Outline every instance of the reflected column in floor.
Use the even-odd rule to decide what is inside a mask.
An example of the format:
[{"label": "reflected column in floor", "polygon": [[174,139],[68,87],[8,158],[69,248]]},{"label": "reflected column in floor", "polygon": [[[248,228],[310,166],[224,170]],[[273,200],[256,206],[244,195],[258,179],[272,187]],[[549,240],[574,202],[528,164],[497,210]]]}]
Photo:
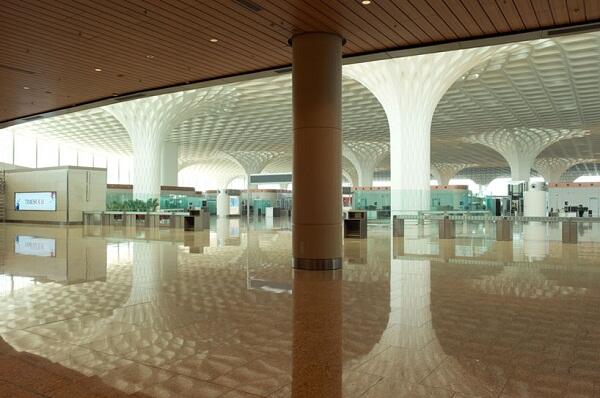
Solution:
[{"label": "reflected column in floor", "polygon": [[404,256],[404,237],[394,237],[392,241],[392,259],[396,259],[400,257]]},{"label": "reflected column in floor", "polygon": [[131,292],[127,305],[132,305],[146,302],[159,300],[161,295],[161,254],[160,245],[155,243],[140,242],[134,241],[133,246],[132,276],[131,283]]},{"label": "reflected column in floor", "polygon": [[442,261],[446,262],[450,259],[456,256],[456,239],[439,239],[439,255]]},{"label": "reflected column in floor", "polygon": [[326,397],[333,398],[342,397],[342,271],[309,271],[295,270],[293,285],[293,369],[292,394],[293,398],[304,397]]}]

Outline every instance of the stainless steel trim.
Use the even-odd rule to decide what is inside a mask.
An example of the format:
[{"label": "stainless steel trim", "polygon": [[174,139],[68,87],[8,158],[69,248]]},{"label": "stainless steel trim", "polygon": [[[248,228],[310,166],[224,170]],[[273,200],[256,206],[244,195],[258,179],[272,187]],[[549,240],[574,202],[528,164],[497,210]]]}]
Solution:
[{"label": "stainless steel trim", "polygon": [[339,258],[321,259],[295,258],[293,258],[293,268],[297,269],[306,270],[324,271],[325,270],[334,270],[341,269],[343,264],[342,258],[338,257]]},{"label": "stainless steel trim", "polygon": [[306,273],[310,273],[310,281],[333,281],[342,280],[343,276],[343,269],[331,270],[322,271],[318,272],[314,272],[314,270],[293,269],[293,279],[304,277],[306,277]]}]

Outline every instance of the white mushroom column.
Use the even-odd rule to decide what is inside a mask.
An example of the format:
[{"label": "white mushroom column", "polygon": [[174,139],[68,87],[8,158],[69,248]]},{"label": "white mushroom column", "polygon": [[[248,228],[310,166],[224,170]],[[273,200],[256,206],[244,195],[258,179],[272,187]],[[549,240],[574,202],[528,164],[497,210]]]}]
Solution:
[{"label": "white mushroom column", "polygon": [[445,186],[449,185],[449,181],[459,173],[462,169],[477,166],[473,164],[459,163],[446,163],[434,162],[431,166],[431,173],[435,178],[438,182],[438,185]]},{"label": "white mushroom column", "polygon": [[247,205],[248,217],[249,215],[249,207],[252,200],[250,192],[250,176],[254,174],[258,174],[272,161],[283,154],[285,152],[269,151],[228,151],[222,155],[228,158],[233,162],[239,165],[244,171],[246,180],[247,194]]},{"label": "white mushroom column", "polygon": [[494,179],[499,178],[505,178],[510,176],[510,168],[506,167],[470,167],[460,172],[461,178],[465,178],[473,180],[475,183],[481,186],[486,186],[490,184]]},{"label": "white mushroom column", "polygon": [[390,131],[390,164],[391,168],[392,208],[394,212],[413,212],[430,208],[430,131],[433,114],[438,103],[450,86],[470,69],[485,60],[497,50],[488,48],[470,49],[400,58],[346,66],[344,70],[344,74],[358,81],[370,90],[381,103],[387,115]]},{"label": "white mushroom column", "polygon": [[570,168],[575,165],[583,163],[593,162],[595,160],[585,159],[561,158],[551,157],[553,158],[539,158],[535,160],[534,168],[538,173],[542,175],[547,183],[553,182],[555,183],[560,182],[561,176]]},{"label": "white mushroom column", "polygon": [[163,142],[162,146],[161,159],[161,185],[166,186],[177,186],[178,182],[178,167],[179,147],[177,143],[169,142]]},{"label": "white mushroom column", "polygon": [[501,129],[493,131],[469,136],[464,140],[471,143],[478,143],[486,146],[500,153],[507,161],[511,169],[511,178],[513,182],[524,181],[529,181],[531,169],[537,156],[546,148],[555,143],[563,139],[581,137],[589,133],[584,130],[580,130],[537,128],[513,128],[511,129]]},{"label": "white mushroom column", "polygon": [[367,142],[346,142],[343,147],[343,154],[354,166],[358,174],[358,186],[365,187],[371,187],[373,184],[373,180],[376,167],[382,159],[389,151],[389,146],[387,143]]},{"label": "white mushroom column", "polygon": [[169,132],[182,121],[194,115],[205,100],[213,98],[224,90],[220,88],[204,90],[194,90],[163,95],[124,102],[106,106],[102,108],[113,115],[126,129],[132,141],[134,170],[133,183],[133,193],[134,199],[160,198],[162,148]]},{"label": "white mushroom column", "polygon": [[336,34],[324,33],[307,33],[294,36],[291,40],[293,55],[293,210],[292,218],[293,250],[293,264],[295,268],[325,270],[341,268],[342,263],[342,155],[341,68],[343,39]]}]

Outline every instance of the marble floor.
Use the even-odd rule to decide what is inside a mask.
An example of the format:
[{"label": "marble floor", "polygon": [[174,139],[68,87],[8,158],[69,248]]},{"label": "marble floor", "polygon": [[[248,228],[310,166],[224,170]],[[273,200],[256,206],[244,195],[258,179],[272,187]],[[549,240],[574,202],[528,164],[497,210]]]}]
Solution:
[{"label": "marble floor", "polygon": [[345,239],[343,270],[334,272],[292,271],[290,220],[254,221],[250,228],[240,219],[212,220],[211,231],[193,232],[98,226],[61,228],[41,225],[0,224],[0,387],[0,397],[371,397],[600,397],[600,232],[595,225],[581,226],[579,245],[561,244],[559,226],[533,223],[515,227],[514,242],[494,242],[493,224],[458,224],[456,240],[438,240],[436,225],[407,225],[405,238],[390,238],[389,225],[370,225],[367,240]]}]

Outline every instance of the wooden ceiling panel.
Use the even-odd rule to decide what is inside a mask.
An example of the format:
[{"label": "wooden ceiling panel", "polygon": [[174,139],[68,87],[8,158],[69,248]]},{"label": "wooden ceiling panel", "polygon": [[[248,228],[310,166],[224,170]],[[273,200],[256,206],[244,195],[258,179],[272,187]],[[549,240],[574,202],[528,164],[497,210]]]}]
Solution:
[{"label": "wooden ceiling panel", "polygon": [[551,26],[555,24],[548,0],[531,0],[531,4],[537,20],[540,26]]},{"label": "wooden ceiling panel", "polygon": [[[477,25],[472,23],[472,19],[468,13],[464,13],[462,21],[458,20],[454,13],[459,12],[458,8],[452,10],[445,4],[443,0],[429,0],[430,5],[437,15],[445,22],[446,22],[454,34],[458,37],[462,37],[472,35],[481,35],[481,32],[474,33],[470,33],[470,30],[478,30]],[[466,26],[470,27],[471,29],[466,28]]]},{"label": "wooden ceiling panel", "polygon": [[401,38],[398,42],[406,41],[408,45],[414,45],[429,42],[433,40],[431,36],[425,33],[426,27],[422,28],[410,18],[391,0],[380,0],[375,3],[372,3],[373,7],[369,7],[368,11],[377,16],[380,20],[385,21],[387,29],[399,35]]},{"label": "wooden ceiling panel", "polygon": [[511,30],[516,31],[520,31],[525,29],[525,25],[521,16],[514,5],[513,1],[501,0],[495,0],[509,26]]},{"label": "wooden ceiling panel", "polygon": [[536,13],[535,9],[532,3],[528,2],[522,2],[522,8],[518,10],[512,2],[509,8],[510,8],[512,13],[516,13],[519,17],[523,23],[524,27],[528,30],[532,30],[539,29],[540,25]]},{"label": "wooden ceiling panel", "polygon": [[567,0],[549,0],[550,8],[552,12],[555,23],[559,25],[565,25],[570,23],[569,14],[567,7]]},{"label": "wooden ceiling panel", "polygon": [[569,0],[568,6],[569,18],[571,23],[581,23],[585,21],[586,17],[584,0]]},{"label": "wooden ceiling panel", "polygon": [[333,31],[348,39],[342,53],[347,56],[573,24],[597,21],[600,17],[600,2],[596,0],[372,0],[367,6],[360,0],[110,0],[64,0],[42,1],[3,0],[0,19],[0,122],[134,92],[288,66],[291,62],[291,50],[286,41],[294,34],[309,31]]},{"label": "wooden ceiling panel", "polygon": [[[467,10],[472,16],[482,31],[484,35],[492,35],[498,33],[492,22],[488,16],[485,12],[478,0],[461,0],[462,3]],[[450,3],[450,0],[447,1]]]},{"label": "wooden ceiling panel", "polygon": [[600,18],[600,2],[597,0],[585,0],[584,3],[584,8],[585,12],[586,20],[595,20],[599,18]]},{"label": "wooden ceiling panel", "polygon": [[446,6],[455,14],[459,21],[463,21],[464,26],[468,33],[466,34],[473,36],[480,36],[485,34],[484,31],[469,11],[460,0],[445,0]]}]

